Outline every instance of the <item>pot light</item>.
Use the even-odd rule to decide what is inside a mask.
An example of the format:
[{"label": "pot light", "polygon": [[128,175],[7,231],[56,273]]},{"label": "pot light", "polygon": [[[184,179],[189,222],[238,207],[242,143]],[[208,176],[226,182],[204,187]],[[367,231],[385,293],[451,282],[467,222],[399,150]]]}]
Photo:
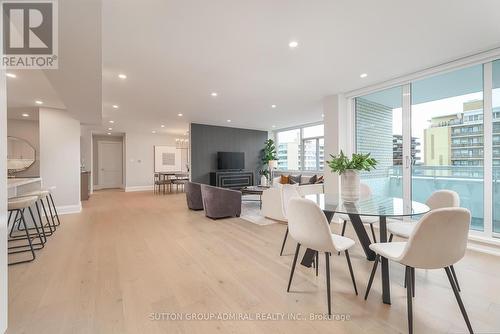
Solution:
[{"label": "pot light", "polygon": [[39,105],[42,105],[43,103],[43,101],[37,100],[34,102]]},{"label": "pot light", "polygon": [[113,124],[115,122],[112,120],[110,120],[109,123]]},{"label": "pot light", "polygon": [[320,115],[323,117],[321,118],[324,118],[324,114]]},{"label": "pot light", "polygon": [[154,130],[151,132],[154,134],[156,134],[156,131]]},{"label": "pot light", "polygon": [[166,126],[162,124],[161,127],[162,128],[164,128]]},{"label": "pot light", "polygon": [[218,95],[218,93],[216,92],[212,92],[210,95],[213,97],[217,97]]},{"label": "pot light", "polygon": [[109,133],[108,131],[107,135],[111,135],[110,131]]},{"label": "pot light", "polygon": [[176,114],[180,117],[182,117],[184,115],[181,113]]},{"label": "pot light", "polygon": [[108,129],[108,131],[112,131],[113,130],[110,126]]},{"label": "pot light", "polygon": [[273,104],[272,103],[271,108],[275,109],[273,108],[277,108],[277,105]]},{"label": "pot light", "polygon": [[295,48],[298,47],[298,42],[296,41],[290,41],[289,43],[289,47],[291,48]]},{"label": "pot light", "polygon": [[272,125],[272,128],[276,128],[276,125]]},{"label": "pot light", "polygon": [[114,109],[118,109],[120,107],[117,105],[112,105],[113,110]]},{"label": "pot light", "polygon": [[24,112],[21,116],[26,118],[30,116],[29,114],[25,113]]},{"label": "pot light", "polygon": [[123,80],[126,79],[127,79],[127,75],[120,73],[122,74],[118,74],[118,77]]},{"label": "pot light", "polygon": [[229,123],[232,121],[229,119],[226,121]]},{"label": "pot light", "polygon": [[15,78],[18,76],[16,74],[12,73],[6,73],[6,76],[10,78]]},{"label": "pot light", "polygon": [[360,78],[366,78],[368,76],[367,73],[362,73],[361,75],[360,73]]}]

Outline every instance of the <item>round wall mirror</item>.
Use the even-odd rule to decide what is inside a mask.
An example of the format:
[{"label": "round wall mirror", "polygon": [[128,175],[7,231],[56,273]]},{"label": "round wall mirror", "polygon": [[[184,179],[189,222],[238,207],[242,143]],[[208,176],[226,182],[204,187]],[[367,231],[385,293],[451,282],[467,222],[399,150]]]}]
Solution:
[{"label": "round wall mirror", "polygon": [[34,147],[24,139],[13,137],[8,137],[7,167],[9,175],[26,170],[34,164],[36,159],[36,152]]}]

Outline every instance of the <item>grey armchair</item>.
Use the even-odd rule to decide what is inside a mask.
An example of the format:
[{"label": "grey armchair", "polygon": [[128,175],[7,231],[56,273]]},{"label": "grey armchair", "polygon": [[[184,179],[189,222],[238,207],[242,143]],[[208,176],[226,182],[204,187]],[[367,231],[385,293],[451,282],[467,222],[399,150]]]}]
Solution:
[{"label": "grey armchair", "polygon": [[211,186],[202,184],[201,189],[202,197],[206,216],[213,219],[229,217],[239,217],[241,213],[241,192],[239,191]]},{"label": "grey armchair", "polygon": [[185,187],[186,196],[187,204],[188,208],[192,210],[203,210],[203,204],[201,190],[201,184],[197,183],[190,182],[186,182]]}]

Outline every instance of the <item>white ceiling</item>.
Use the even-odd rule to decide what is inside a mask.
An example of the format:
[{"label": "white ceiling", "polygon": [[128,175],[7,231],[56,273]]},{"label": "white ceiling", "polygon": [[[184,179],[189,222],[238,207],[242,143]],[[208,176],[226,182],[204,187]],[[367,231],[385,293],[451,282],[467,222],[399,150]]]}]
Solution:
[{"label": "white ceiling", "polygon": [[[266,0],[239,1],[231,0],[192,0],[164,1],[102,0],[102,124],[107,128],[109,119],[115,120],[114,130],[122,132],[132,131],[184,133],[192,122],[271,130],[271,125],[281,128],[321,120],[322,98],[327,95],[356,89],[430,67],[477,52],[500,46],[500,3],[496,0],[423,0],[419,1],[379,0],[338,1]],[[67,97],[63,104],[68,105],[79,97],[72,85],[60,86],[54,91]],[[92,12],[76,0],[70,0],[77,11],[83,11],[83,17],[72,17],[75,28]],[[87,98],[101,97],[95,89],[84,92]],[[71,53],[78,63],[85,65],[85,58],[76,53]],[[288,42],[296,39],[300,45],[295,49],[289,49]],[[117,79],[118,72],[127,74],[127,80]],[[217,99],[210,96],[212,91],[219,92]],[[86,47],[92,50],[101,48],[90,44]],[[360,73],[368,73],[368,78],[360,79]],[[95,80],[96,88],[100,87],[101,81]],[[121,107],[117,110],[112,108],[113,103]],[[79,80],[75,75],[67,81]]]}]

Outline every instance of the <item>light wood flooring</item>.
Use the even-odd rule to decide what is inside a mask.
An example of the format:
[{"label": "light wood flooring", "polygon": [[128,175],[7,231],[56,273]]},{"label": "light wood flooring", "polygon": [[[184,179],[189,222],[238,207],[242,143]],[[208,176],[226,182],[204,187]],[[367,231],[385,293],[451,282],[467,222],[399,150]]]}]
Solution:
[{"label": "light wood flooring", "polygon": [[[241,313],[249,318],[264,313],[290,313],[308,318],[312,314],[326,314],[324,256],[320,258],[320,272],[317,278],[313,270],[298,266],[290,294],[285,292],[295,243],[289,240],[283,257],[278,256],[286,226],[281,224],[259,226],[236,218],[213,221],[204,217],[203,213],[187,210],[184,194],[154,195],[150,192],[127,193],[115,191],[96,192],[84,205],[82,214],[61,216],[62,224],[43,250],[39,251],[35,263],[9,267],[9,333],[271,333],[403,333],[407,331],[405,290],[402,286],[403,267],[391,263],[392,306],[381,303],[380,276],[378,272],[368,301],[362,300],[372,263],[366,260],[358,243],[351,254],[360,296],[354,294],[344,256],[332,255],[332,304],[334,313],[348,316],[349,320],[243,321],[200,320],[194,321],[151,320],[152,313],[176,312],[179,316],[193,313],[222,312]],[[500,333],[500,258],[469,251],[465,258],[455,266],[462,289],[462,295],[476,333]],[[414,303],[415,333],[464,333],[467,329],[443,271],[416,271],[416,296]],[[347,233],[355,239],[352,228],[348,226]],[[340,224],[332,224],[335,232],[340,230]]]}]

